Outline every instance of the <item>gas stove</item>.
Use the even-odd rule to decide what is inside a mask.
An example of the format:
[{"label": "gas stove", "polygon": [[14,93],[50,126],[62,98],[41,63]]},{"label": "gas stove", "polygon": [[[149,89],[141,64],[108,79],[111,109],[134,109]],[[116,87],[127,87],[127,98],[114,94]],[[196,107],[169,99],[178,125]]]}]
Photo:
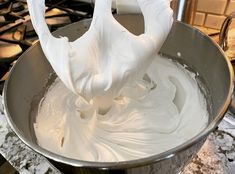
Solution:
[{"label": "gas stove", "polygon": [[[2,93],[3,84],[8,75],[8,73],[13,64],[16,62],[20,55],[36,42],[38,39],[36,34],[32,26],[29,14],[26,0],[0,0],[0,93]],[[77,0],[46,0],[46,20],[50,30],[53,32],[59,28],[77,21],[92,17],[93,11],[93,4],[86,2],[81,2]]]}]

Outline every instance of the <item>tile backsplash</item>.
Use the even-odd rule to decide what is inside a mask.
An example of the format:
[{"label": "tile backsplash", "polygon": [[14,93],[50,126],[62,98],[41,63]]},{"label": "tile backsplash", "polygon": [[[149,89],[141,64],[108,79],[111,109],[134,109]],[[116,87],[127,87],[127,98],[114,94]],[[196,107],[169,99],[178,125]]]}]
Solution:
[{"label": "tile backsplash", "polygon": [[[235,0],[198,0],[198,3],[197,10],[194,22],[194,25],[202,26],[215,29],[220,29],[223,22],[227,15],[228,15],[232,12],[235,11]],[[235,17],[231,25],[231,27],[235,27]]]}]

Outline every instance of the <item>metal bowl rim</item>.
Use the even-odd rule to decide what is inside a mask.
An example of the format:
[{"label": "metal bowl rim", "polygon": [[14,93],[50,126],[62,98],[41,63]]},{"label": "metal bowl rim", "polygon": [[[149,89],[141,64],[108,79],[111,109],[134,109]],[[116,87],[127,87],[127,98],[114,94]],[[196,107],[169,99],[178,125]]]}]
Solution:
[{"label": "metal bowl rim", "polygon": [[[7,103],[7,99],[6,94],[7,94],[8,84],[14,71],[14,67],[23,59],[24,55],[31,51],[31,50],[40,43],[38,42],[22,54],[12,69],[7,80],[6,80],[3,91],[3,102],[7,120],[9,124],[13,130],[22,141],[30,148],[40,154],[48,158],[58,162],[77,167],[96,168],[105,170],[110,169],[117,169],[132,168],[147,165],[161,161],[166,160],[173,157],[192,146],[196,143],[206,138],[216,127],[223,118],[231,102],[234,85],[233,82],[234,78],[233,69],[228,57],[227,57],[222,49],[210,38],[199,30],[179,21],[174,22],[190,28],[190,29],[200,33],[203,37],[211,42],[221,53],[225,59],[227,63],[228,68],[230,75],[230,80],[229,91],[226,97],[224,104],[220,109],[219,113],[211,123],[200,133],[196,136],[184,143],[176,147],[162,153],[154,155],[148,157],[135,160],[116,162],[94,162],[78,160],[69,158],[56,154],[45,149],[36,144],[29,142],[15,124],[12,119],[9,112]],[[87,19],[82,22],[87,22],[92,19]]]}]

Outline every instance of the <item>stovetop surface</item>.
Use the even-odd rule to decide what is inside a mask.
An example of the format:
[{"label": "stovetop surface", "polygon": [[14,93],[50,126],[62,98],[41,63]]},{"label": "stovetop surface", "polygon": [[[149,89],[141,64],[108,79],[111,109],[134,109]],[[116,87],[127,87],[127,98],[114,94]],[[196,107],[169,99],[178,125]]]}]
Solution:
[{"label": "stovetop surface", "polygon": [[[14,63],[24,51],[25,51],[31,46],[38,40],[37,36],[33,28],[31,23],[27,5],[26,0],[0,0],[0,94],[2,91],[2,87],[5,79],[7,78],[8,74],[7,74]],[[80,2],[76,0],[46,0],[46,20],[50,30],[52,32],[59,28],[67,25],[87,18],[91,18],[93,13],[93,5],[90,3]]]}]

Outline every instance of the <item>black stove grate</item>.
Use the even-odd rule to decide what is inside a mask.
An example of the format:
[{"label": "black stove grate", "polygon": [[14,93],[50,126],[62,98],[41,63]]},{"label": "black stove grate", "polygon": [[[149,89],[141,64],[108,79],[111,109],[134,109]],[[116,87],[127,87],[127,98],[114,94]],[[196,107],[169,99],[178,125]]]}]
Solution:
[{"label": "black stove grate", "polygon": [[[26,0],[0,0],[0,80],[0,93],[2,92],[2,88],[6,74],[10,69],[13,62],[25,51],[38,39],[36,34],[33,28],[31,23],[27,5]],[[90,3],[82,2],[75,0],[46,0],[46,19],[50,30],[53,31],[68,24],[82,20],[87,18],[91,18],[93,14],[93,5]],[[13,50],[8,50],[11,46]],[[9,44],[9,47],[5,46]]]}]

